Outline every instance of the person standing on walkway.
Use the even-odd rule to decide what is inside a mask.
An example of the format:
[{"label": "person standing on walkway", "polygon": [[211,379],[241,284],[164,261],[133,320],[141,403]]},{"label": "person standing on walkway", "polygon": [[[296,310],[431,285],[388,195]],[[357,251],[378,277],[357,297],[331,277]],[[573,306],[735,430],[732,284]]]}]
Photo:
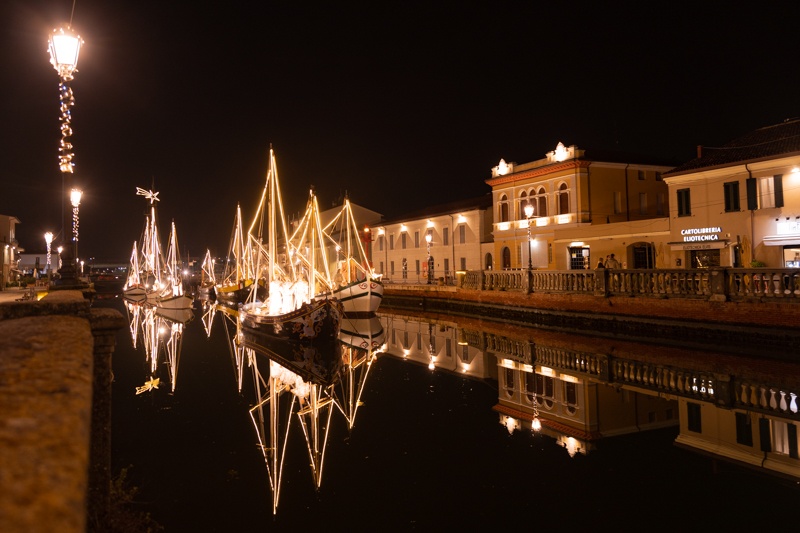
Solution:
[{"label": "person standing on walkway", "polygon": [[606,262],[605,267],[609,269],[619,269],[620,265],[619,261],[615,258],[615,254],[612,253]]}]

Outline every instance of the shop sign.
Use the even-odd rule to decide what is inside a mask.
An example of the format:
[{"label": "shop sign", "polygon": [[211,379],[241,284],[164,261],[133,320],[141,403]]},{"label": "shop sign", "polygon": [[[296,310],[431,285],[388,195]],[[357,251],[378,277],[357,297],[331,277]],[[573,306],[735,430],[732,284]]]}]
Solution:
[{"label": "shop sign", "polygon": [[[681,230],[681,234],[683,238],[683,242],[696,242],[719,241],[719,233],[721,233],[721,227],[708,227],[706,228],[690,228]],[[703,248],[684,248],[687,249],[705,249]]]}]

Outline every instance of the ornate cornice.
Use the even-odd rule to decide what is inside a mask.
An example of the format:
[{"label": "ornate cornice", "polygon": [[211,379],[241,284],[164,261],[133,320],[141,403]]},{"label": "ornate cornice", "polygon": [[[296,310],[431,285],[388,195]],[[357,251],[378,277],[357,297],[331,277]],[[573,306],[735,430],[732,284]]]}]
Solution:
[{"label": "ornate cornice", "polygon": [[487,184],[493,187],[499,185],[544,176],[550,174],[567,170],[574,170],[588,167],[593,162],[585,160],[573,160],[568,161],[523,171],[486,180]]}]

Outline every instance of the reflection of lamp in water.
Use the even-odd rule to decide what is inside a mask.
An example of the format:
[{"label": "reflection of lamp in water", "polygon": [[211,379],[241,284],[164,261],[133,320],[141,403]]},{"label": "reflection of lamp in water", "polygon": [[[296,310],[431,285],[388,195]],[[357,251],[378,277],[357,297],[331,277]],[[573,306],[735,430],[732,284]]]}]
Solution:
[{"label": "reflection of lamp in water", "polygon": [[532,403],[533,409],[532,430],[538,433],[541,429],[541,422],[539,418],[537,390],[538,386],[536,371],[536,362],[535,353],[533,353],[533,347],[531,344],[532,354],[531,352],[532,361],[533,383],[533,391]]},{"label": "reflection of lamp in water", "polygon": [[434,346],[433,327],[432,323],[428,323],[429,333],[429,356],[430,358],[428,368],[433,371],[435,367],[434,352]]}]

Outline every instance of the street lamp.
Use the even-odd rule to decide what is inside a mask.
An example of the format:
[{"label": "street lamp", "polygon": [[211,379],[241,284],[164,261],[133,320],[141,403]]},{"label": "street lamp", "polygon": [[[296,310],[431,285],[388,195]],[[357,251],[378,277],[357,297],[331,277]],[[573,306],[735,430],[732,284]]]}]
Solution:
[{"label": "street lamp", "polygon": [[427,279],[427,284],[431,284],[433,277],[433,259],[431,256],[430,250],[432,238],[432,236],[430,233],[426,233],[425,238],[427,245],[427,262],[428,266]]},{"label": "street lamp", "polygon": [[527,231],[529,254],[528,269],[529,273],[532,269],[532,263],[531,224],[531,220],[533,215],[534,209],[532,204],[528,203],[524,206],[524,211],[527,221]]},{"label": "street lamp", "polygon": [[58,255],[58,269],[60,270],[62,266],[61,255],[63,251],[63,246],[59,246],[57,249]]},{"label": "street lamp", "polygon": [[[71,189],[74,165],[71,138],[72,133],[70,108],[74,105],[74,97],[69,83],[77,70],[77,64],[80,50],[83,40],[72,30],[71,25],[52,31],[49,37],[48,48],[51,63],[59,75],[60,121],[61,139],[59,147],[59,169],[62,175],[62,202],[66,201],[66,191]],[[63,264],[60,270],[62,285],[75,284],[75,271],[74,258],[69,247],[65,247]],[[69,225],[64,218],[67,210],[62,210],[62,240],[67,243],[66,231]],[[78,231],[76,226],[73,231]]]},{"label": "street lamp", "polygon": [[46,258],[46,268],[48,279],[50,276],[51,272],[51,246],[53,239],[53,232],[47,232],[43,235],[46,242],[47,255]]},{"label": "street lamp", "polygon": [[71,204],[73,208],[72,213],[72,230],[74,245],[74,253],[76,259],[78,256],[78,247],[79,225],[79,207],[82,195],[82,191],[78,189],[74,188],[71,191],[70,196]]}]

